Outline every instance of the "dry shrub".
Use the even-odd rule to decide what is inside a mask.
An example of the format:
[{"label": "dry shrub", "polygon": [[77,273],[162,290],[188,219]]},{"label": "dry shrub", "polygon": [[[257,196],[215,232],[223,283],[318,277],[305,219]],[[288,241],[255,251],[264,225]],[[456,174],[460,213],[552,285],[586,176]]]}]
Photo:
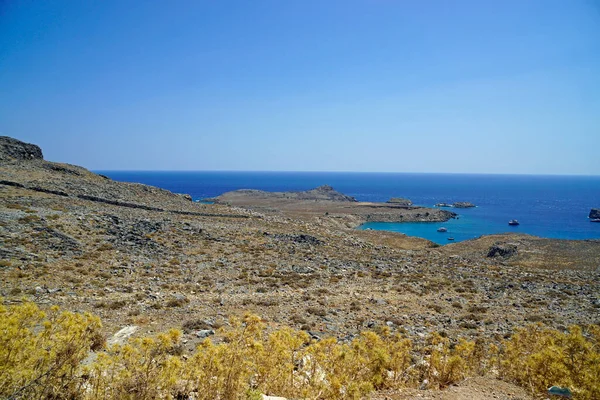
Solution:
[{"label": "dry shrub", "polygon": [[5,307],[0,304],[0,397],[16,399],[81,398],[83,381],[79,373],[80,364],[90,351],[103,346],[104,340],[100,333],[101,324],[98,318],[87,313],[79,314],[68,312],[59,313],[57,308],[52,308],[49,314],[42,312],[35,304],[27,302],[21,305]]},{"label": "dry shrub", "polygon": [[500,373],[503,378],[529,389],[533,392],[545,392],[548,387],[557,385],[571,388],[576,398],[585,400],[600,399],[600,326],[592,325],[585,331],[579,326],[571,326],[568,332],[562,332],[544,326],[540,324],[535,324],[518,330],[510,339],[504,342],[504,352],[500,364]]},{"label": "dry shrub", "polygon": [[[208,339],[201,343],[190,358],[182,356],[181,333],[175,330],[157,336],[134,339],[127,344],[114,346],[102,353],[89,365],[83,366],[82,361],[90,351],[102,345],[99,319],[88,314],[60,313],[55,309],[47,316],[31,303],[0,308],[0,397],[16,399],[133,399],[140,400],[185,398],[234,400],[260,398],[261,393],[296,398],[329,399],[358,399],[366,397],[371,391],[420,386],[427,381],[429,387],[442,388],[474,375],[499,371],[501,377],[537,392],[544,392],[548,386],[558,385],[570,387],[578,400],[600,399],[600,326],[593,326],[583,329],[575,326],[565,333],[536,324],[519,330],[499,348],[481,338],[474,342],[460,339],[456,342],[438,333],[431,334],[425,343],[416,348],[410,340],[383,327],[377,332],[364,332],[349,343],[342,343],[333,338],[312,341],[307,333],[289,328],[278,329],[266,335],[264,322],[257,316],[247,315],[242,319],[231,318],[229,327],[222,331],[223,342],[215,345]],[[194,321],[186,325],[198,325]]]},{"label": "dry shrub", "polygon": [[138,338],[125,345],[116,345],[109,348],[107,353],[99,353],[96,360],[91,366],[84,368],[86,374],[90,377],[85,397],[91,399],[144,399],[173,398],[172,393],[176,392],[176,387],[182,367],[182,359],[177,355],[180,349],[179,344],[181,333],[176,330],[172,330],[167,333],[159,335],[155,338]]}]

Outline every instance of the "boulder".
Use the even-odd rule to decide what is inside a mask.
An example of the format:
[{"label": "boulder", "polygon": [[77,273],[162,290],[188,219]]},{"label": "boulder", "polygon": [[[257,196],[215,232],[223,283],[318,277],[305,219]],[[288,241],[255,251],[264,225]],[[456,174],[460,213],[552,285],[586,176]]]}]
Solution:
[{"label": "boulder", "polygon": [[13,138],[5,136],[0,136],[0,160],[4,161],[15,160],[22,160],[43,159],[42,149],[36,145],[23,142]]},{"label": "boulder", "polygon": [[589,214],[589,218],[592,219],[600,219],[600,209],[596,208],[592,208]]},{"label": "boulder", "polygon": [[411,200],[404,198],[389,198],[391,199],[387,201],[387,203],[392,204],[404,206],[410,206],[413,204]]}]

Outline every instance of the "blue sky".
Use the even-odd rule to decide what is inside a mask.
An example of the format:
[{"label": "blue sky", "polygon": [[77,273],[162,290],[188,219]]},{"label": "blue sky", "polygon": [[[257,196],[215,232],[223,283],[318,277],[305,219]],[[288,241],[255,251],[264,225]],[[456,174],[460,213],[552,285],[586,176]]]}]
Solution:
[{"label": "blue sky", "polygon": [[82,165],[91,169],[172,170],[260,170],[600,174],[600,4],[597,0],[443,1],[376,0],[310,1],[14,1],[0,2],[0,134],[42,145],[46,159]]}]

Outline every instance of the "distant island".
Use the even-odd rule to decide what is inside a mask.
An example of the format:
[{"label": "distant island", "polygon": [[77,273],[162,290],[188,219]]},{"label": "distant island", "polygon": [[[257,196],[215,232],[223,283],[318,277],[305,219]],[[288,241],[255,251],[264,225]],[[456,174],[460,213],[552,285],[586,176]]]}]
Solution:
[{"label": "distant island", "polygon": [[449,207],[458,208],[471,208],[476,207],[476,205],[470,202],[455,202],[451,204],[442,202],[440,203],[435,204],[435,207],[439,207],[441,208],[446,207],[451,208]]}]

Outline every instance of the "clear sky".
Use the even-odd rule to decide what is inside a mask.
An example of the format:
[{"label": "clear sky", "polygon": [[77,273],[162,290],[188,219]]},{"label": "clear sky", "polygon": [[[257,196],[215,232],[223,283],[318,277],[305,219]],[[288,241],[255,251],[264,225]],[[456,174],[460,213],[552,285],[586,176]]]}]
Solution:
[{"label": "clear sky", "polygon": [[41,145],[48,160],[73,163],[94,169],[169,170],[257,170],[600,174],[600,0],[483,0],[459,1],[385,0],[119,1],[40,1],[0,0],[0,133]]}]

